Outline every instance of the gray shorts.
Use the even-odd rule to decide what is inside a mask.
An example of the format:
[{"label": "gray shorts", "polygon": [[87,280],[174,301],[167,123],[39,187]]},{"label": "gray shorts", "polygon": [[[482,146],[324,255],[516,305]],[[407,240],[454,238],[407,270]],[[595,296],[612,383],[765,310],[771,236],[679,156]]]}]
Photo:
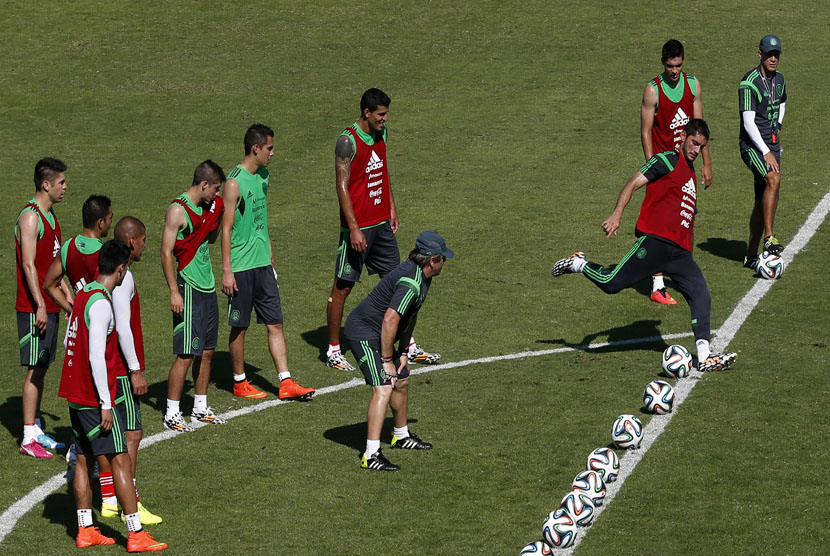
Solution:
[{"label": "gray shorts", "polygon": [[351,246],[349,228],[341,228],[340,240],[338,248],[335,271],[336,278],[352,282],[359,281],[364,264],[369,274],[379,274],[384,275],[395,269],[400,263],[400,255],[396,238],[390,223],[386,221],[379,225],[362,230],[366,241],[366,250],[362,253],[357,252]]},{"label": "gray shorts", "polygon": [[228,321],[230,326],[234,327],[245,328],[249,327],[252,308],[256,313],[258,323],[267,325],[274,324],[281,324],[283,320],[278,282],[276,273],[271,265],[233,273],[238,291],[228,299]]},{"label": "gray shorts", "polygon": [[212,350],[216,348],[218,337],[218,300],[215,292],[203,292],[194,288],[178,277],[177,282],[183,301],[184,309],[181,315],[173,313],[173,353],[177,355],[191,356],[200,356],[204,350]]},{"label": "gray shorts", "polygon": [[59,313],[48,313],[47,318],[47,324],[45,332],[41,333],[35,325],[35,313],[17,312],[17,319],[21,365],[27,367],[48,367],[56,358]]},{"label": "gray shorts", "polygon": [[130,376],[118,376],[116,386],[115,412],[118,412],[119,419],[124,425],[125,430],[129,431],[142,430],[141,415],[139,400],[133,393]]},{"label": "gray shorts", "polygon": [[127,452],[126,434],[123,421],[114,407],[112,412],[113,420],[113,428],[108,431],[101,430],[101,409],[97,407],[87,407],[70,404],[69,413],[75,444],[79,447],[81,452],[88,456],[94,456]]},{"label": "gray shorts", "polygon": [[[392,378],[387,375],[383,369],[380,351],[380,344],[379,340],[353,340],[347,338],[350,350],[356,359],[365,379],[366,384],[372,386],[384,386],[392,384]],[[402,379],[410,377],[409,368],[405,368],[399,372],[397,378]]]},{"label": "gray shorts", "polygon": [[[766,182],[765,177],[769,171],[768,171],[763,157],[757,149],[749,148],[741,151],[741,157],[747,167],[752,171],[754,179],[754,197],[756,201],[762,200],[764,192],[766,188]],[[780,151],[773,150],[769,151],[774,154],[780,168],[781,160]]]}]

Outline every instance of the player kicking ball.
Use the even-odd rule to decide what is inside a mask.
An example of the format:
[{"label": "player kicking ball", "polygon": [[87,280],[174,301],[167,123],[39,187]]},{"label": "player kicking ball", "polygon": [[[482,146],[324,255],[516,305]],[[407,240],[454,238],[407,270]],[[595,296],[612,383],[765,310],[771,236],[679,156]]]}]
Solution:
[{"label": "player kicking ball", "polygon": [[578,252],[557,261],[552,268],[552,275],[556,277],[569,273],[581,273],[606,293],[615,294],[660,271],[670,276],[690,306],[698,360],[698,370],[702,372],[724,370],[730,367],[737,357],[735,353],[712,353],[710,347],[710,329],[711,297],[704,276],[692,256],[692,246],[697,189],[694,161],[708,143],[710,130],[704,119],[692,119],[686,126],[677,150],[660,153],[650,158],[646,163],[623,187],[611,216],[601,224],[607,238],[617,234],[624,210],[637,190],[647,185],[646,192],[635,229],[636,242],[617,265],[605,266],[586,260],[584,253]]}]

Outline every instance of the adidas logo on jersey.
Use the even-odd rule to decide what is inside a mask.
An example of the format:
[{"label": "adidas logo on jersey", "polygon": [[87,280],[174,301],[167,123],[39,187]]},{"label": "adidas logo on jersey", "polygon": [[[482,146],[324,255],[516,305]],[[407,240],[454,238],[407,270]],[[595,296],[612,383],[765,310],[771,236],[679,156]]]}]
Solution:
[{"label": "adidas logo on jersey", "polygon": [[670,124],[670,129],[675,130],[679,128],[683,128],[690,120],[689,116],[682,110],[679,106],[678,109]]},{"label": "adidas logo on jersey", "polygon": [[364,172],[368,174],[372,171],[381,169],[384,165],[383,161],[380,158],[375,152],[376,151],[372,150],[369,161]]}]

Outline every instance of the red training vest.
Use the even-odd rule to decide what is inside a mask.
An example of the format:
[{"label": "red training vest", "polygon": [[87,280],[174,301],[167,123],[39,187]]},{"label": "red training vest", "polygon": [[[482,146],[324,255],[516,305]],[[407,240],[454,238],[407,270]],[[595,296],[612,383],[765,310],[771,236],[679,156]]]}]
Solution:
[{"label": "red training vest", "polygon": [[[390,188],[385,141],[381,137],[371,146],[362,141],[354,125],[345,130],[354,140],[356,151],[350,167],[350,175],[349,192],[357,224],[360,228],[376,225],[391,218]],[[341,209],[341,226],[347,228],[348,224]]]},{"label": "red training vest", "polygon": [[209,208],[203,208],[201,216],[192,210],[187,203],[178,198],[172,201],[183,207],[192,224],[192,230],[183,238],[175,241],[173,251],[177,261],[177,270],[181,271],[192,261],[200,247],[209,233],[217,229],[219,225],[224,206],[224,202],[221,196],[217,195]]},{"label": "red training vest", "polygon": [[677,164],[671,172],[646,186],[646,192],[636,226],[635,236],[647,234],[655,235],[671,241],[688,251],[692,252],[692,245],[697,189],[695,171],[681,154]]},{"label": "red training vest", "polygon": [[[52,228],[37,203],[30,202],[25,205],[24,209],[36,211],[42,223],[43,235],[37,240],[34,264],[36,269],[42,296],[44,300],[47,313],[60,313],[60,308],[43,289],[43,284],[47,271],[59,252],[61,245],[61,230],[57,218],[52,211],[56,226]],[[33,295],[30,291],[23,272],[21,245],[19,239],[15,237],[16,253],[17,287],[16,310],[21,312],[36,313],[36,306]]]},{"label": "red training vest", "polygon": [[688,76],[683,72],[683,94],[679,103],[674,103],[664,93],[662,87],[662,74],[653,79],[657,83],[658,105],[652,129],[652,142],[653,154],[675,150],[680,144],[680,133],[684,131],[686,125],[694,115],[694,97],[688,82]]},{"label": "red training vest", "polygon": [[77,248],[76,243],[79,239],[93,241],[82,236],[76,236],[69,240],[66,256],[65,273],[73,289],[74,294],[79,292],[86,284],[90,283],[96,279],[98,274],[98,251],[90,254],[84,254]]}]

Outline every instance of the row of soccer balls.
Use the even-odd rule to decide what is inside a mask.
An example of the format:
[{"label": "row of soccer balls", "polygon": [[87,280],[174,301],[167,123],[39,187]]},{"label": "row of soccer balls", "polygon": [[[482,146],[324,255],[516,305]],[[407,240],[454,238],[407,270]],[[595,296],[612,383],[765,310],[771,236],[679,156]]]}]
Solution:
[{"label": "row of soccer balls", "polygon": [[[572,482],[572,490],[561,500],[560,507],[548,515],[543,524],[543,541],[535,541],[525,546],[520,554],[552,554],[552,548],[568,548],[576,541],[578,527],[584,527],[591,523],[606,494],[606,483],[616,480],[619,470],[619,458],[611,448],[598,448],[589,455],[587,462],[587,470],[579,473]],[[638,449],[642,441],[643,427],[642,422],[635,415],[625,414],[619,416],[613,424],[611,433],[613,445],[621,449]],[[662,380],[654,380],[646,388],[643,395],[644,408],[648,413],[665,414],[673,409],[674,391],[670,384]],[[682,345],[671,345],[663,352],[661,366],[667,375],[677,378],[687,377],[693,363],[691,353]]]}]

